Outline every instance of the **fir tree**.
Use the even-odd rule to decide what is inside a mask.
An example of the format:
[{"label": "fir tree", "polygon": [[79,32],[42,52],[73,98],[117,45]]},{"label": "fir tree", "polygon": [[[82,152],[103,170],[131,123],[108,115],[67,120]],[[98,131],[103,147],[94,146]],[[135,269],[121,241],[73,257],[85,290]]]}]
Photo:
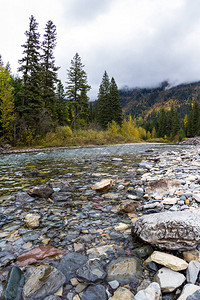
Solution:
[{"label": "fir tree", "polygon": [[59,125],[66,125],[70,122],[69,117],[69,108],[66,101],[64,87],[60,80],[58,80],[57,88],[56,93],[56,117]]},{"label": "fir tree", "polygon": [[99,124],[105,129],[110,121],[111,121],[110,112],[111,114],[110,107],[110,81],[107,73],[105,70],[99,89],[97,105],[97,119]]},{"label": "fir tree", "polygon": [[43,105],[41,94],[42,94],[41,85],[41,76],[40,53],[40,40],[39,42],[40,34],[36,31],[38,31],[38,24],[33,16],[30,16],[29,30],[25,32],[27,39],[26,43],[21,47],[25,48],[23,52],[24,56],[19,62],[22,66],[18,69],[23,73],[23,84],[22,103],[19,109],[21,114],[24,118],[26,120],[26,124],[31,127],[36,129],[37,119],[38,121],[38,116]]},{"label": "fir tree", "polygon": [[199,116],[200,118],[199,109],[199,105],[197,101],[195,101],[193,107],[193,132],[194,136],[195,136],[199,134]]},{"label": "fir tree", "polygon": [[66,86],[67,93],[66,91],[67,98],[69,102],[73,112],[71,126],[75,126],[75,122],[77,124],[82,122],[86,122],[89,115],[88,104],[89,99],[87,95],[87,92],[92,88],[88,85],[87,81],[87,77],[86,73],[83,68],[84,68],[84,66],[81,61],[81,59],[78,53],[77,52],[71,61],[71,66],[69,70],[67,70],[68,75],[67,88]]},{"label": "fir tree", "polygon": [[56,94],[55,92],[57,80],[57,72],[59,68],[55,66],[55,60],[53,52],[56,46],[56,27],[51,20],[49,20],[46,25],[45,30],[44,39],[42,43],[42,61],[41,65],[42,67],[42,71],[43,97],[45,108],[49,109],[53,114],[55,118],[56,100]]},{"label": "fir tree", "polygon": [[110,117],[111,121],[115,121],[117,124],[121,125],[122,123],[122,109],[121,107],[119,93],[117,85],[113,77],[112,77],[110,85],[110,95],[109,99],[110,105]]}]

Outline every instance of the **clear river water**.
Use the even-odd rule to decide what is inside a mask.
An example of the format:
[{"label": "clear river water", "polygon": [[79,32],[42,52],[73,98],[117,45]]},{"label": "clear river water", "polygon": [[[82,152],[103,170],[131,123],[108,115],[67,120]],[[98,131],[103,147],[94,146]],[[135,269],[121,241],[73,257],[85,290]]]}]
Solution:
[{"label": "clear river water", "polygon": [[106,173],[110,174],[123,171],[121,167],[117,166],[117,160],[113,163],[112,158],[122,158],[126,166],[132,167],[145,156],[151,155],[150,150],[161,152],[168,150],[175,150],[178,148],[189,148],[190,146],[175,145],[169,144],[123,144],[121,145],[104,146],[94,147],[83,147],[45,151],[13,154],[0,154],[0,196],[4,195],[8,195],[14,192],[27,190],[29,187],[44,183],[51,179],[60,179],[62,178],[76,180],[80,177],[83,182],[84,180],[84,176],[97,172]]}]

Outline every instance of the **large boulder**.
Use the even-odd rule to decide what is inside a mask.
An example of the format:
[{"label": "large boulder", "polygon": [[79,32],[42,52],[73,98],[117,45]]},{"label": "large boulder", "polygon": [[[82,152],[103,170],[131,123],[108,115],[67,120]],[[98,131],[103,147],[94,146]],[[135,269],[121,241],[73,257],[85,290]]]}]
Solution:
[{"label": "large boulder", "polygon": [[154,214],[146,215],[141,217],[137,219],[133,226],[132,231],[133,236],[137,236],[144,241],[149,243],[162,249],[177,250],[187,250],[194,249],[200,241],[200,215],[190,212],[185,212],[180,211],[176,212],[165,212]]}]

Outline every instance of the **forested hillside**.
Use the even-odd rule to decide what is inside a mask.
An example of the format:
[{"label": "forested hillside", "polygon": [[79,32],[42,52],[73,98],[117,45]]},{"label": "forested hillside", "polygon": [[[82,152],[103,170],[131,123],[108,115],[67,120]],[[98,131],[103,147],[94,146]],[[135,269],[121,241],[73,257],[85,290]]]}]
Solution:
[{"label": "forested hillside", "polygon": [[152,88],[124,88],[119,90],[120,100],[123,109],[127,116],[130,114],[134,117],[139,118],[137,117],[147,118],[149,114],[151,114],[153,110],[160,110],[161,108],[170,109],[173,102],[174,107],[176,107],[179,114],[183,119],[185,115],[188,111],[188,104],[197,100],[200,103],[200,82],[196,82],[187,84],[183,84],[170,88],[169,83],[165,81],[161,83],[158,87]]}]

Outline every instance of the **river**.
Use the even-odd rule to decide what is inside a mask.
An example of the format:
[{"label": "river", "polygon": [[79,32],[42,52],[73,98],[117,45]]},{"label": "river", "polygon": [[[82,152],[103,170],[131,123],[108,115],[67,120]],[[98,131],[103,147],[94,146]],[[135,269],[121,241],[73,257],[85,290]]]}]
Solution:
[{"label": "river", "polygon": [[57,150],[36,152],[12,154],[0,154],[0,196],[19,191],[23,191],[30,187],[52,179],[68,178],[76,180],[79,174],[99,172],[114,173],[122,171],[117,164],[113,164],[111,158],[115,157],[122,158],[126,164],[130,164],[130,166],[142,159],[143,156],[150,155],[149,150],[152,150],[160,152],[167,150],[175,150],[178,148],[190,148],[190,146],[175,145],[169,144],[123,144],[119,145],[92,147],[85,147],[69,149],[61,149]]}]

